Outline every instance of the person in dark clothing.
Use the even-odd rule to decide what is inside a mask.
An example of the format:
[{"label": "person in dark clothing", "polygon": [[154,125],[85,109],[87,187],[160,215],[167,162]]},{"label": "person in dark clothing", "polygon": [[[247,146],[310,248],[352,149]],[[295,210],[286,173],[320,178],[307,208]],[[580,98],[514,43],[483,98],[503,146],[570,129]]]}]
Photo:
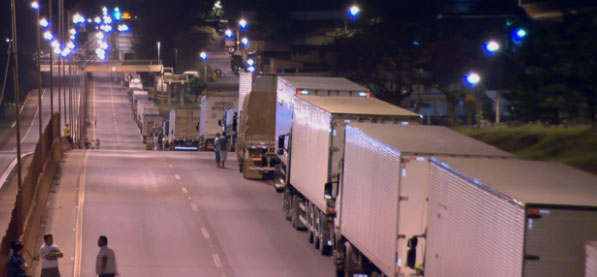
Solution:
[{"label": "person in dark clothing", "polygon": [[27,265],[23,257],[23,245],[20,243],[15,243],[12,248],[13,252],[9,259],[8,264],[8,277],[25,277],[26,275]]}]

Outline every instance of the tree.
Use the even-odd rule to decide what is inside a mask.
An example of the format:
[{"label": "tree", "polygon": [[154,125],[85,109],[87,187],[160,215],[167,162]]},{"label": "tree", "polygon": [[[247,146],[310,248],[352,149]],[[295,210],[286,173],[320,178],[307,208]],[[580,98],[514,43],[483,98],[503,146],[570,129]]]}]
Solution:
[{"label": "tree", "polygon": [[206,83],[198,78],[194,77],[193,77],[189,80],[188,85],[188,90],[190,93],[195,95],[195,102],[197,102],[198,98],[207,87]]},{"label": "tree", "polygon": [[589,14],[568,15],[561,21],[549,26],[539,26],[530,32],[515,57],[526,69],[515,78],[512,91],[507,97],[512,103],[512,111],[521,119],[527,121],[540,121],[550,123],[557,123],[572,121],[584,121],[588,120],[594,123],[597,121],[597,65],[597,17],[594,12]]}]

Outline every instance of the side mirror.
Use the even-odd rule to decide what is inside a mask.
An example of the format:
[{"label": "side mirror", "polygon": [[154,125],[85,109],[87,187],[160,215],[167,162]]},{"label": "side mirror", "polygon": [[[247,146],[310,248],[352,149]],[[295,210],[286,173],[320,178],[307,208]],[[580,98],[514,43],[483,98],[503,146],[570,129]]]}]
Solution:
[{"label": "side mirror", "polygon": [[333,194],[333,183],[331,182],[326,182],[324,188],[324,195],[326,199],[332,199],[334,195]]},{"label": "side mirror", "polygon": [[418,240],[417,236],[413,236],[408,240],[407,245],[408,247],[406,264],[409,268],[414,269],[415,269],[416,265],[416,259],[417,255],[416,252],[416,248],[418,244]]}]

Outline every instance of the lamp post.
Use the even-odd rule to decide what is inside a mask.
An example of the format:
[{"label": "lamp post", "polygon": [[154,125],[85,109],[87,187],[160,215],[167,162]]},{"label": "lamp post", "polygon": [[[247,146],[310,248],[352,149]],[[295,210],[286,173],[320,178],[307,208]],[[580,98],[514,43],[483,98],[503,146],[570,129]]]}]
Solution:
[{"label": "lamp post", "polygon": [[[54,103],[53,88],[54,88],[53,83],[54,76],[53,75],[53,51],[49,50],[50,62],[50,84],[49,82],[50,88],[50,114],[52,118],[53,116],[54,107]],[[49,4],[49,11],[48,18],[51,23],[53,19],[52,14],[53,13],[52,8],[52,4],[53,0],[48,0]],[[51,37],[46,39],[51,40]]]},{"label": "lamp post", "polygon": [[[360,7],[355,4],[348,8],[348,14],[347,14],[349,19],[354,20],[357,18],[360,12]],[[347,25],[347,21],[345,18],[344,23],[344,31],[347,32],[348,30]]]},{"label": "lamp post", "polygon": [[16,18],[16,9],[15,0],[11,0],[11,16],[12,38],[12,46],[11,46],[13,62],[13,79],[15,104],[16,122],[16,133],[17,167],[17,174],[18,186],[19,190],[22,189],[21,159],[20,127],[19,110],[19,96],[18,57],[18,52]]},{"label": "lamp post", "polygon": [[159,41],[158,40],[156,44],[157,46],[157,52],[158,64],[160,61],[160,54],[161,42]]},{"label": "lamp post", "polygon": [[[496,93],[495,106],[495,123],[500,123],[501,116],[500,112],[501,108],[501,91],[503,88],[503,65],[502,61],[499,56],[495,58],[498,58],[497,63],[498,76]],[[507,53],[502,50],[500,44],[494,40],[491,40],[483,44],[483,49],[486,54],[492,56],[495,54],[502,54],[506,55]]]},{"label": "lamp post", "polygon": [[207,52],[203,51],[201,52],[200,52],[199,56],[201,59],[203,63],[204,71],[203,73],[204,79],[205,84],[207,84],[207,66],[206,62],[208,58]]},{"label": "lamp post", "polygon": [[43,25],[48,26],[47,21],[44,22],[44,24],[40,24],[40,15],[39,8],[40,10],[40,5],[37,1],[31,2],[31,6],[34,10],[36,14],[36,24],[37,28],[36,37],[37,61],[37,70],[36,74],[37,80],[38,104],[38,119],[40,150],[41,155],[40,164],[40,168],[43,169],[43,163],[44,159],[43,155],[45,150],[44,139],[43,141],[42,130],[42,96],[41,71],[41,50],[40,41],[41,37],[40,30]]}]

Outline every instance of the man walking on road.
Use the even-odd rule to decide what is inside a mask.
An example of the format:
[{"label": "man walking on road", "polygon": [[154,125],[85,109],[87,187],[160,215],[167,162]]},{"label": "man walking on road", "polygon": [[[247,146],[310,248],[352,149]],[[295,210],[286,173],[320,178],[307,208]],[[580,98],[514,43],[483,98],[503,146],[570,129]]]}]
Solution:
[{"label": "man walking on road", "polygon": [[112,277],[116,276],[116,264],[114,251],[110,248],[108,248],[108,241],[106,236],[100,236],[98,240],[98,245],[100,248],[96,260],[96,273],[100,277]]},{"label": "man walking on road", "polygon": [[227,146],[228,142],[226,137],[222,136],[218,133],[214,142],[214,151],[215,151],[217,167],[220,168],[225,168],[225,163],[227,156]]},{"label": "man walking on road", "polygon": [[44,237],[44,243],[41,247],[39,251],[40,257],[41,257],[42,265],[41,277],[60,277],[60,273],[58,267],[58,258],[62,258],[63,255],[57,246],[53,244],[53,236],[50,234],[46,234]]}]

